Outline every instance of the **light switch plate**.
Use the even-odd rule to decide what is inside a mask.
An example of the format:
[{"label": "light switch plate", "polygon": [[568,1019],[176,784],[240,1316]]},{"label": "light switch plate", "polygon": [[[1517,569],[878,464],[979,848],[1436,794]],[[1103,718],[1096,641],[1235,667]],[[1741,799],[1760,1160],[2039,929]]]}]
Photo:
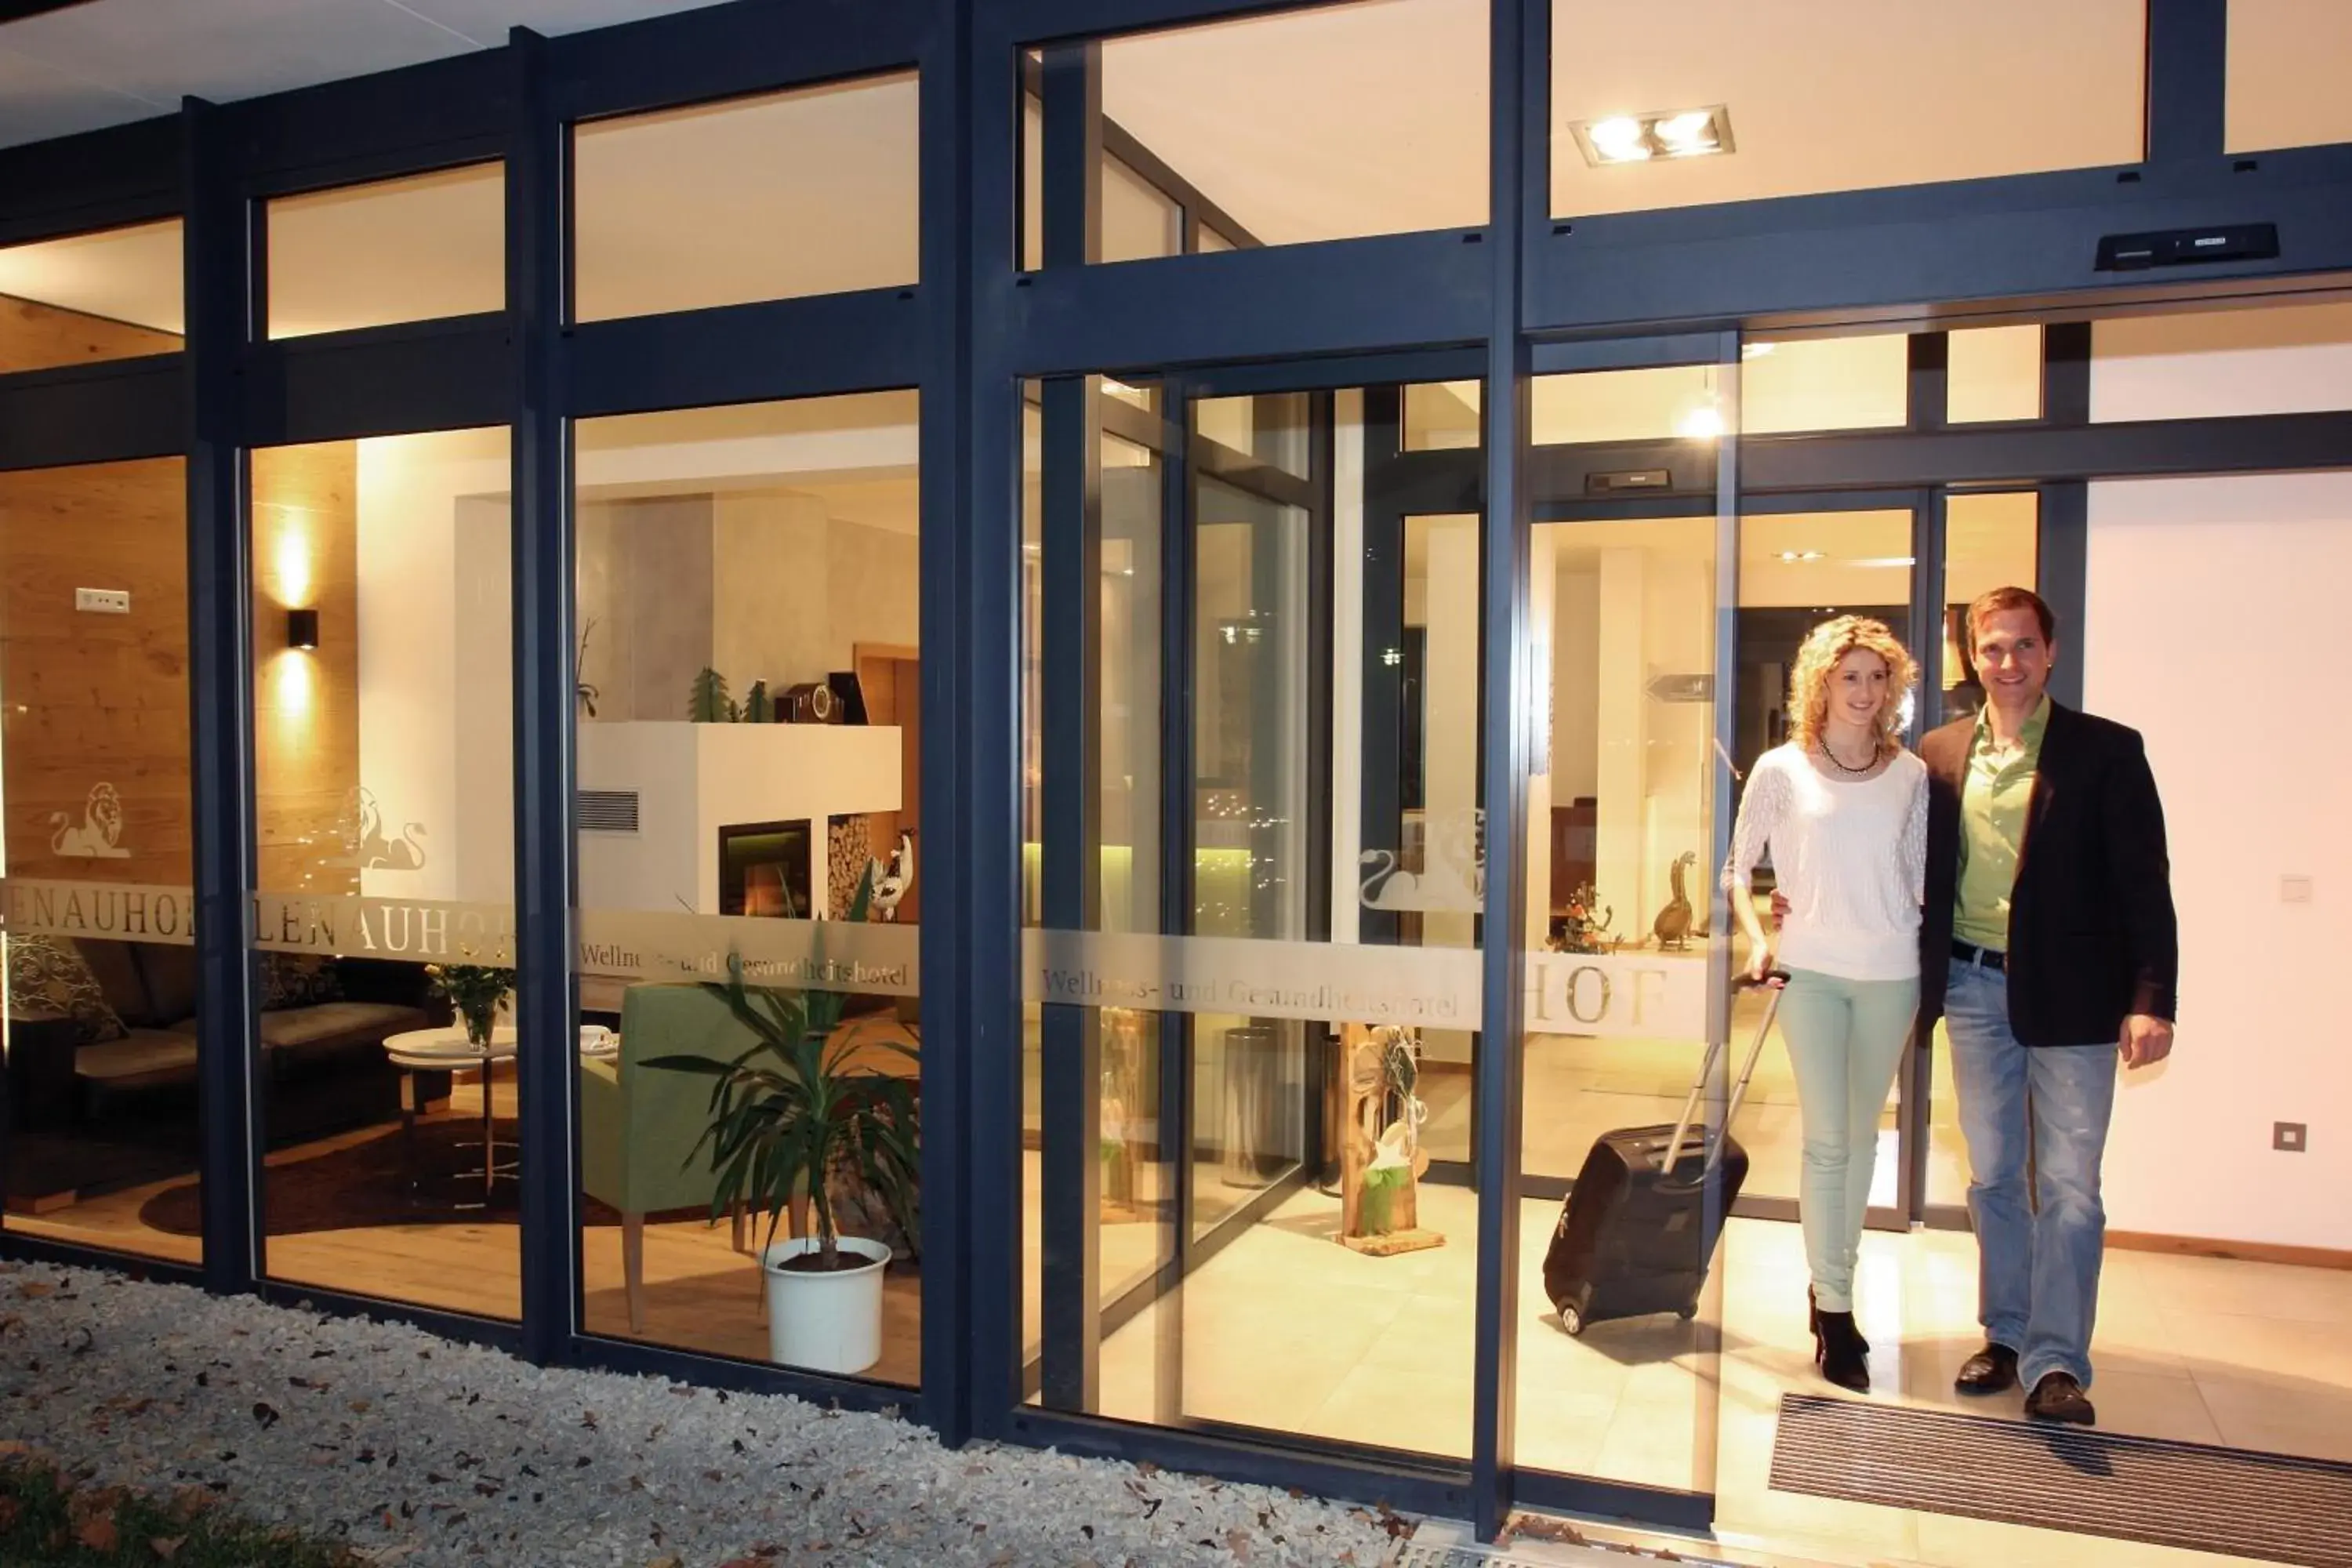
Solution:
[{"label": "light switch plate", "polygon": [[91,588],[78,588],[76,592],[76,608],[77,612],[127,615],[130,610],[130,595],[127,590],[112,590]]},{"label": "light switch plate", "polygon": [[2274,1123],[2273,1151],[2301,1152],[2307,1151],[2307,1123],[2280,1121]]}]

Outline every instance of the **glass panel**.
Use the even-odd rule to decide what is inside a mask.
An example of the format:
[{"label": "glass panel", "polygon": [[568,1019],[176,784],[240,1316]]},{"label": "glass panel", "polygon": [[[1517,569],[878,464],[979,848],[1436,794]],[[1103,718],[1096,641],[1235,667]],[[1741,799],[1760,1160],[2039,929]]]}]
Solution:
[{"label": "glass panel", "polygon": [[194,1263],[201,1258],[192,877],[184,468],[179,458],[0,473],[0,837],[8,895],[5,1013],[9,1114],[5,1223],[13,1231]]},{"label": "glass panel", "polygon": [[[1760,6],[1736,0],[1696,0],[1676,9],[1674,48],[1662,49],[1654,18],[1642,8],[1591,0],[1561,0],[1554,6],[1552,212],[1573,216],[2137,162],[2143,152],[2145,0],[2089,0],[2057,7],[2027,0],[1991,0],[1962,8],[1908,7],[1893,16],[1875,0],[1821,0],[1800,6]],[[2039,105],[2030,116],[2007,112],[2011,104]]]},{"label": "glass panel", "polygon": [[2037,324],[2008,327],[1959,330],[1948,334],[1947,418],[1952,423],[2039,419],[2042,409],[2042,331]]},{"label": "glass panel", "polygon": [[[1790,679],[1799,646],[1816,625],[1837,615],[1863,615],[1883,621],[1908,647],[1914,519],[1909,510],[1745,516],[1741,525],[1735,763],[1743,780],[1767,751],[1790,738]],[[1793,1200],[1798,1196],[1803,1140],[1796,1079],[1782,1033],[1776,1025],[1743,1105],[1738,1134],[1751,1159],[1746,1194]],[[1878,1149],[1869,1202],[1876,1208],[1895,1205],[1900,1155],[1898,1099],[1892,1095],[1882,1111]],[[1748,994],[1734,1011],[1733,1043],[1743,1047],[1761,1012],[1761,999]],[[1752,889],[1769,929],[1769,899],[1775,882],[1769,866],[1759,868]],[[1748,963],[1746,940],[1734,934],[1734,965]]]},{"label": "glass panel", "polygon": [[1301,479],[1309,476],[1312,410],[1309,397],[1302,393],[1195,399],[1192,404],[1197,435],[1223,449],[1206,455],[1211,466],[1229,471],[1234,465],[1267,464]]},{"label": "glass panel", "polygon": [[[1475,1011],[1474,890],[1482,847],[1475,807],[1478,520],[1411,519],[1366,492],[1368,429],[1394,430],[1399,388],[1196,402],[1182,583],[1159,584],[1160,462],[1103,467],[1098,513],[1052,511],[1050,479],[1033,457],[1025,715],[1033,879],[1099,856],[1100,907],[1072,923],[1042,899],[1028,973],[1033,1095],[1025,1293],[1033,1386],[1044,1404],[1165,1425],[1213,1422],[1389,1448],[1467,1455],[1476,1198],[1414,1155],[1449,1158],[1433,1138],[1440,1058],[1465,1066]],[[1064,1166],[1045,1108],[1083,1084],[1079,1127],[1094,1142]],[[1045,800],[1059,766],[1098,775],[1095,822]],[[1086,1248],[1045,1231],[1047,1198],[1068,1199],[1087,1218],[1097,1285],[1085,1296]],[[1056,548],[1098,554],[1101,596],[1074,616],[1057,600],[1078,590]],[[1052,1332],[1076,1300],[1097,1314],[1099,1378],[1085,1379],[1085,1335]],[[1185,650],[1189,710],[1165,710],[1161,646]],[[1050,390],[1031,434],[1087,405]],[[1072,711],[1066,657],[1087,660],[1087,709]],[[1363,1026],[1387,1016],[1429,1024],[1376,1040]],[[1057,1186],[1087,1168],[1100,1185],[1081,1194]],[[1390,405],[1377,427],[1364,417],[1371,396]],[[1161,786],[1181,757],[1190,785]],[[1306,457],[1334,452],[1330,477]]]},{"label": "glass panel", "polygon": [[2208,417],[2352,409],[2352,304],[2331,303],[2102,320],[2092,328],[2091,409],[2094,422]]},{"label": "glass panel", "polygon": [[1101,259],[1107,262],[1171,256],[1181,252],[1182,214],[1177,204],[1122,162],[1106,156],[1102,174]]},{"label": "glass panel", "polygon": [[2352,141],[2352,105],[2341,89],[2341,63],[2352,56],[2352,8],[2323,0],[2229,0],[2226,53],[2225,150],[2234,153]]},{"label": "glass panel", "polygon": [[1480,384],[1475,381],[1415,384],[1404,388],[1404,450],[1459,449],[1481,445]]},{"label": "glass panel", "polygon": [[1903,333],[1817,339],[1749,342],[1743,346],[1740,428],[1745,435],[1900,426],[1908,417],[1908,339]]},{"label": "glass panel", "polygon": [[574,136],[577,320],[589,321],[916,283],[919,276],[918,80],[913,72],[582,124]]},{"label": "glass panel", "polygon": [[[1538,524],[1530,545],[1529,629],[1547,680],[1548,740],[1528,784],[1530,938],[1541,944],[1529,957],[1522,1161],[1526,1177],[1557,1184],[1577,1178],[1602,1134],[1675,1121],[1707,1041],[1713,822],[1716,518],[1709,516]],[[1697,1186],[1669,1234],[1689,1226],[1682,1243],[1660,1242],[1655,1263],[1685,1282],[1654,1300],[1612,1297],[1601,1283],[1611,1272],[1565,1251],[1566,1269],[1548,1284],[1546,1260],[1563,1214],[1558,1197],[1522,1199],[1517,1455],[1528,1467],[1696,1492],[1713,1488],[1718,1338],[1725,1269],[1704,1275],[1716,1248]],[[1609,384],[1626,377],[1636,399],[1654,372],[1591,373],[1576,401],[1605,407]],[[1719,1102],[1696,1119],[1720,1126]],[[1578,1313],[1577,1332],[1567,1331],[1563,1307]]]},{"label": "glass panel", "polygon": [[[1983,689],[1976,679],[1966,617],[1968,605],[1979,595],[2001,585],[2037,586],[2039,498],[2033,491],[1955,493],[1948,497],[1943,628],[1944,644],[1940,722],[1972,716],[1983,704]],[[1948,1038],[1939,1019],[1933,1042],[1926,1201],[1932,1205],[1965,1205],[1969,1168],[1958,1122]]]},{"label": "glass panel", "polygon": [[[1483,225],[1486,212],[1486,14],[1475,0],[1356,0],[1277,14],[1105,39],[1100,44],[1102,113],[1230,216],[1235,232],[1202,236],[1202,251]],[[1108,159],[1104,261],[1175,252],[1177,246],[1113,244],[1118,164]],[[1024,141],[1034,149],[1041,129],[1033,114]]]},{"label": "glass panel", "polygon": [[[585,1327],[593,1333],[910,1384],[919,1382],[920,1247],[917,1111],[922,1037],[915,945],[922,905],[918,395],[895,392],[591,419],[578,424],[576,584],[579,633],[581,1154]],[[730,1060],[766,1045],[754,1068],[772,1066],[817,1041],[837,1088],[859,1096],[858,1146],[878,1164],[835,1169],[824,1188],[842,1249],[883,1262],[877,1292],[830,1346],[809,1335],[808,1275],[789,1266],[823,1231],[814,1205],[789,1201],[795,1172],[778,1163],[764,1184],[731,1190],[702,1136],[715,1125],[711,1079],[667,1064],[679,1057]],[[746,1080],[741,1102],[793,1128],[803,1104]],[[760,1030],[732,1010],[724,986],[739,960]],[[739,1216],[723,1229],[712,1217],[715,1199]]]},{"label": "glass panel", "polygon": [[1021,216],[1022,220],[1021,268],[1033,271],[1044,265],[1043,212],[1043,115],[1041,100],[1034,93],[1024,93],[1023,100]]},{"label": "glass panel", "polygon": [[1714,365],[1688,365],[1602,373],[1542,375],[1533,378],[1531,421],[1535,445],[1648,440],[1673,437],[1707,439],[1726,432],[1731,420],[1719,392],[1719,375]]},{"label": "glass panel", "polygon": [[487,163],[275,199],[268,203],[268,337],[276,339],[501,310],[505,303],[503,164]]},{"label": "glass panel", "polygon": [[173,220],[0,248],[0,374],[179,351],[182,345],[182,225]]},{"label": "glass panel", "polygon": [[269,1162],[264,1173],[269,1276],[278,1279],[491,1317],[519,1314],[518,1150],[511,1008],[514,856],[510,469],[507,430],[503,426],[256,450],[252,461],[257,1029]]}]

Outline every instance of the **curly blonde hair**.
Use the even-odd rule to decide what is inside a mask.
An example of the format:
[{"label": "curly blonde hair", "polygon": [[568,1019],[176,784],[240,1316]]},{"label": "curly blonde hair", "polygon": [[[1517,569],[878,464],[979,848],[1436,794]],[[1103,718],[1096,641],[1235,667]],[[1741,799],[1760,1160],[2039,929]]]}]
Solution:
[{"label": "curly blonde hair", "polygon": [[1882,621],[1847,615],[1824,622],[1807,634],[1791,669],[1789,707],[1792,736],[1807,752],[1820,748],[1826,721],[1831,678],[1846,656],[1858,648],[1879,656],[1888,670],[1887,697],[1874,721],[1880,754],[1897,747],[1896,730],[1902,700],[1917,681],[1917,663]]}]

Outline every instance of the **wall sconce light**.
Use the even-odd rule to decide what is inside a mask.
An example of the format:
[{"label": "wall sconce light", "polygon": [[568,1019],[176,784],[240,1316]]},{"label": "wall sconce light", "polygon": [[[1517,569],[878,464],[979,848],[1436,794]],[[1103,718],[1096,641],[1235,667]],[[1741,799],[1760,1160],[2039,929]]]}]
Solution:
[{"label": "wall sconce light", "polygon": [[315,650],[319,645],[319,611],[315,608],[298,608],[288,611],[288,647],[292,649]]}]

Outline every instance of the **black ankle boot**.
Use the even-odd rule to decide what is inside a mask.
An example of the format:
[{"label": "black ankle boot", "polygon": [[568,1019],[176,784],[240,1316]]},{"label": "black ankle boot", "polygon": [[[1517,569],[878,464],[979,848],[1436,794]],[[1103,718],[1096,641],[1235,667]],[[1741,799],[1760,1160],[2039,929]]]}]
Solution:
[{"label": "black ankle boot", "polygon": [[1816,1361],[1826,1382],[1859,1393],[1869,1393],[1870,1380],[1866,1359],[1867,1346],[1855,1326],[1853,1313],[1818,1310],[1815,1331]]},{"label": "black ankle boot", "polygon": [[[1816,1288],[1809,1284],[1808,1292],[1809,1318],[1809,1331],[1815,1337],[1817,1343],[1817,1362],[1821,1359],[1819,1352],[1819,1342],[1821,1332],[1821,1312],[1817,1303]],[[1869,1343],[1860,1333],[1857,1327],[1854,1337],[1862,1353],[1866,1356],[1870,1349]]]}]

